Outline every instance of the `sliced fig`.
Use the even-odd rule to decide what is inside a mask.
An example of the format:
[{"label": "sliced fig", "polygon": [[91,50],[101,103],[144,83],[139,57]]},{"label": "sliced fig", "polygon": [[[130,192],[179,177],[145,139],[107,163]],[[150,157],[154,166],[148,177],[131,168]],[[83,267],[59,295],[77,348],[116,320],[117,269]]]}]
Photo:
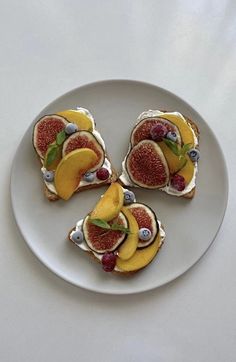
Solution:
[{"label": "sliced fig", "polygon": [[163,187],[168,184],[169,178],[169,171],[167,163],[162,151],[158,144],[153,141],[143,140],[131,149],[126,159],[126,169],[132,182],[140,187],[150,189],[154,189]]},{"label": "sliced fig", "polygon": [[98,157],[98,160],[94,166],[90,171],[94,171],[98,169],[103,165],[105,157],[105,153],[103,148],[96,138],[91,132],[83,130],[84,131],[79,131],[74,133],[70,136],[66,140],[63,145],[62,154],[63,157],[70,152],[76,149],[83,148],[87,148],[91,149],[95,152]]},{"label": "sliced fig", "polygon": [[134,128],[132,132],[130,141],[133,148],[133,146],[134,146],[141,141],[144,140],[152,139],[150,132],[153,126],[157,125],[158,124],[163,124],[167,128],[168,132],[175,132],[177,137],[177,143],[181,144],[181,137],[178,128],[174,124],[167,120],[163,118],[159,117],[155,118],[147,118],[140,121]]},{"label": "sliced fig", "polygon": [[50,115],[47,115],[38,120],[34,127],[33,136],[33,144],[36,151],[40,158],[44,159],[46,153],[48,148],[49,144],[55,142],[57,134],[63,130],[65,129],[65,127],[68,123],[68,121],[63,117],[54,114]]},{"label": "sliced fig", "polygon": [[143,248],[151,244],[155,239],[159,231],[159,224],[157,220],[156,216],[154,212],[151,208],[144,204],[140,203],[133,203],[127,206],[127,207],[131,212],[135,218],[138,224],[139,228],[139,229],[144,228],[146,228],[150,230],[152,234],[151,238],[147,241],[139,239],[138,246],[138,248]]},{"label": "sliced fig", "polygon": [[[84,238],[88,245],[90,249],[98,253],[103,253],[112,251],[116,249],[125,239],[127,235],[121,231],[105,229],[95,225],[90,222],[90,214],[84,220],[82,227]],[[127,228],[128,226],[128,221],[125,215],[121,211],[117,217],[109,222],[110,225],[114,223],[119,224]]]}]

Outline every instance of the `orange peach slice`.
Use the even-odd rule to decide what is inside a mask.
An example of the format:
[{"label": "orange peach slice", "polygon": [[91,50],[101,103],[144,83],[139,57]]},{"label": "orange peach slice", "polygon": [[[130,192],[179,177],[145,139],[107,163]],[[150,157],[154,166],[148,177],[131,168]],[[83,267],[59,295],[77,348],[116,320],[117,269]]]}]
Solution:
[{"label": "orange peach slice", "polygon": [[193,133],[193,132],[190,126],[184,120],[180,115],[168,113],[164,113],[160,115],[160,117],[168,120],[177,126],[179,130],[183,143],[184,144],[192,144],[194,147],[195,143]]},{"label": "orange peach slice", "polygon": [[138,245],[139,237],[138,238],[139,227],[137,222],[135,218],[130,211],[130,210],[123,206],[121,210],[128,220],[129,227],[130,233],[125,240],[121,246],[119,247],[118,252],[119,258],[123,260],[127,260],[131,258],[136,251]]},{"label": "orange peach slice", "polygon": [[55,181],[55,187],[59,197],[67,201],[70,198],[77,188],[81,178],[81,175],[93,167],[97,160],[97,155],[93,150],[86,148],[80,148],[82,149],[77,149],[69,153],[64,157],[61,160],[56,169],[55,174],[54,183]]},{"label": "orange peach slice", "polygon": [[69,122],[74,123],[78,126],[80,130],[85,130],[92,131],[94,127],[93,121],[84,113],[78,110],[64,110],[66,111],[57,112],[57,114],[61,116],[66,118],[68,121]]},{"label": "orange peach slice", "polygon": [[124,197],[123,189],[122,188],[120,184],[116,183],[112,183],[96,205],[90,216],[93,219],[102,219],[106,221],[109,221],[115,218],[119,213],[123,205]]},{"label": "orange peach slice", "polygon": [[138,249],[131,258],[127,260],[122,260],[119,256],[116,261],[116,265],[121,271],[125,272],[129,272],[136,271],[145,267],[153,260],[156,255],[162,244],[161,238],[160,237],[160,233],[158,233],[158,235],[154,241],[151,245],[147,247],[142,249]]}]

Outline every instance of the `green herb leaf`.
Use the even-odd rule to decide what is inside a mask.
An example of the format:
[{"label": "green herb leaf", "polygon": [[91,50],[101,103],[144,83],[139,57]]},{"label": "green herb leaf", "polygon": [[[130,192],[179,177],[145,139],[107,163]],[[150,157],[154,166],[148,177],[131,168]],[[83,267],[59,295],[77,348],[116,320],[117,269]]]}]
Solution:
[{"label": "green herb leaf", "polygon": [[184,144],[181,150],[181,154],[184,155],[192,148],[192,144],[190,143],[186,144]]},{"label": "green herb leaf", "polygon": [[56,144],[59,146],[65,141],[66,137],[66,135],[65,130],[63,130],[57,134],[56,139]]},{"label": "green herb leaf", "polygon": [[58,153],[58,146],[55,144],[51,145],[50,145],[48,149],[45,161],[45,166],[46,168],[51,165],[56,158]]},{"label": "green herb leaf", "polygon": [[114,230],[121,231],[127,234],[130,234],[130,230],[127,228],[119,224],[115,224],[115,223],[111,225],[111,230]]},{"label": "green herb leaf", "polygon": [[105,220],[99,219],[90,219],[90,222],[95,225],[101,228],[106,229],[111,229],[111,227]]},{"label": "green herb leaf", "polygon": [[181,154],[181,151],[178,146],[177,143],[171,140],[164,138],[163,140],[165,144],[169,147],[174,154],[178,156]]}]

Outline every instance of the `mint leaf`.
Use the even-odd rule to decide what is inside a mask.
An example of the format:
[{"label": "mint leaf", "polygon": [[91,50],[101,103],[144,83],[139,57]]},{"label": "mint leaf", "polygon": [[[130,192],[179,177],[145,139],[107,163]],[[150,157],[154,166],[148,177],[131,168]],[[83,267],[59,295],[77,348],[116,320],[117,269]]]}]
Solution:
[{"label": "mint leaf", "polygon": [[58,153],[58,146],[56,144],[52,144],[54,145],[49,146],[46,156],[45,162],[45,166],[46,168],[51,165],[56,158]]},{"label": "mint leaf", "polygon": [[115,223],[111,225],[111,230],[115,230],[124,232],[125,233],[130,234],[130,230],[127,228],[119,224],[115,224]]},{"label": "mint leaf", "polygon": [[178,156],[182,153],[179,152],[181,152],[176,142],[172,141],[172,140],[164,138],[163,140],[165,144],[169,147],[174,154]]},{"label": "mint leaf", "polygon": [[184,144],[181,150],[181,154],[184,155],[192,148],[192,144],[190,143],[186,144]]},{"label": "mint leaf", "polygon": [[90,219],[90,222],[95,225],[101,228],[106,229],[111,229],[111,227],[105,220],[99,219]]},{"label": "mint leaf", "polygon": [[56,144],[59,146],[65,141],[66,137],[66,135],[65,130],[63,130],[57,134],[56,139]]}]

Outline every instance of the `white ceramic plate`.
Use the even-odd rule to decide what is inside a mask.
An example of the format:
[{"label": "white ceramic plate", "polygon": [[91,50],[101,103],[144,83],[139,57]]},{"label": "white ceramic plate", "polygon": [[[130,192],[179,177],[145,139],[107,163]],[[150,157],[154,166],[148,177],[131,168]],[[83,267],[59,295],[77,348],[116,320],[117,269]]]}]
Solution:
[{"label": "white ceramic plate", "polygon": [[200,141],[201,157],[197,182],[197,190],[195,198],[191,201],[172,197],[159,191],[135,190],[137,200],[148,204],[153,208],[165,226],[167,236],[164,245],[156,258],[147,268],[131,277],[124,277],[103,272],[100,266],[67,240],[67,233],[75,225],[76,221],[84,217],[93,207],[105,188],[86,191],[76,195],[67,202],[62,201],[48,202],[43,194],[40,168],[31,141],[34,121],[26,132],[17,150],[13,164],[11,179],[11,192],[13,209],[17,223],[28,245],[38,258],[51,270],[62,278],[78,286],[94,291],[112,294],[126,294],[146,291],[162,285],[176,278],[193,266],[206,251],[213,241],[222,222],[227,204],[228,188],[227,170],[221,149],[213,133],[207,124],[195,110],[184,101],[170,92],[150,84],[127,80],[110,80],[85,85],[70,92],[57,99],[45,108],[36,119],[43,115],[78,106],[88,108],[95,117],[98,128],[106,141],[107,149],[115,167],[120,170],[122,160],[127,150],[130,133],[137,117],[142,111],[150,109],[162,109],[171,111],[178,110],[196,122],[200,129],[201,135]]}]

